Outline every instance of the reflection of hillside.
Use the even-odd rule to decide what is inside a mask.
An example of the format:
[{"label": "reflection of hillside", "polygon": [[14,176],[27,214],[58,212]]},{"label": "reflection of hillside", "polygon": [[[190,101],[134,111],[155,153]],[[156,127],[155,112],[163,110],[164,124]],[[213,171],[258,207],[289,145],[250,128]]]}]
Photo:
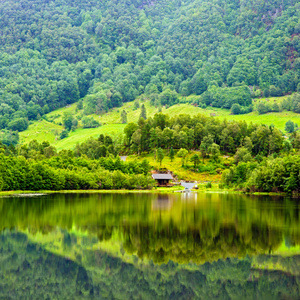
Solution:
[{"label": "reflection of hillside", "polygon": [[182,263],[187,263],[191,261],[195,263],[202,263],[214,261],[231,257],[244,257],[247,255],[253,256],[261,253],[270,253],[282,244],[282,234],[279,230],[270,229],[267,227],[258,229],[253,227],[250,233],[251,237],[250,239],[242,233],[238,232],[234,226],[222,226],[216,231],[210,231],[210,224],[204,224],[201,228],[197,229],[193,228],[181,231],[171,225],[167,228],[161,229],[154,228],[149,226],[145,227],[137,226],[126,227],[122,228],[124,239],[124,249],[130,253],[137,253],[140,258],[146,258],[151,259],[155,262],[160,263],[170,260]]},{"label": "reflection of hillside", "polygon": [[[83,245],[79,246],[74,236],[65,239],[65,243],[76,243],[81,250],[80,255],[75,261],[55,255],[45,250],[38,244],[30,242],[23,233],[5,231],[0,236],[0,299],[128,299],[298,299],[300,286],[300,277],[286,274],[285,272],[256,270],[251,267],[252,259],[248,258],[240,260],[234,259],[221,260],[197,266],[193,264],[182,265],[172,262],[160,265],[141,263],[126,263],[119,258],[113,257],[99,250],[87,250]],[[300,265],[299,256],[288,260],[282,258],[281,265]],[[261,264],[272,258],[266,256],[258,260]]]},{"label": "reflection of hillside", "polygon": [[176,262],[185,263],[191,261],[202,263],[228,257],[243,257],[247,255],[265,254],[272,253],[287,239],[294,245],[300,244],[300,226],[298,206],[291,202],[264,198],[257,200],[238,195],[212,194],[198,194],[197,199],[192,196],[187,200],[182,199],[182,195],[130,194],[104,194],[80,195],[76,194],[68,195],[46,195],[40,199],[5,198],[0,200],[0,228],[18,228],[22,230],[28,230],[32,233],[39,232],[45,233],[52,231],[58,227],[68,231],[73,228],[97,236],[100,241],[110,241],[113,235],[124,245],[124,249],[129,253],[137,253],[138,257],[150,259],[156,262],[166,262],[170,259]]}]

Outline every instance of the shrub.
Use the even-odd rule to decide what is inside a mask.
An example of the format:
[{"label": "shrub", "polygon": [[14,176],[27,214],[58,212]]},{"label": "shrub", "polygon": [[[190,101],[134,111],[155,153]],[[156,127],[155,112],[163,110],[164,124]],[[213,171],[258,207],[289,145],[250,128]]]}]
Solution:
[{"label": "shrub", "polygon": [[68,132],[66,129],[62,131],[60,135],[60,139],[63,139],[68,137]]},{"label": "shrub", "polygon": [[235,115],[239,115],[241,112],[241,106],[239,104],[235,103],[231,106],[231,114]]},{"label": "shrub", "polygon": [[209,182],[206,184],[206,188],[212,188],[212,184],[213,183]]},{"label": "shrub", "polygon": [[82,118],[83,129],[84,128],[96,128],[100,126],[100,125],[101,124],[92,117],[88,117],[86,116]]}]

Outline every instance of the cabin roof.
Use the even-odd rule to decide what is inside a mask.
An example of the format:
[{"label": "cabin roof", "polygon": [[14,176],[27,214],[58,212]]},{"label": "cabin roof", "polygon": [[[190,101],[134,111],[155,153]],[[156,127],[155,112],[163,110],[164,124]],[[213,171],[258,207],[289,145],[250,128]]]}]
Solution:
[{"label": "cabin roof", "polygon": [[165,179],[168,180],[172,180],[173,178],[171,174],[160,174],[154,173],[156,174],[152,174],[152,178],[156,180],[163,179],[161,180]]}]

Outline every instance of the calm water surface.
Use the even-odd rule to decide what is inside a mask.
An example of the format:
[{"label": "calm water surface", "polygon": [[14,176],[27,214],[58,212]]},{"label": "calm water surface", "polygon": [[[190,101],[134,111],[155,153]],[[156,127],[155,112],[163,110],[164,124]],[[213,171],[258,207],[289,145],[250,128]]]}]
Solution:
[{"label": "calm water surface", "polygon": [[300,202],[295,199],[218,194],[175,194],[63,194],[5,197],[0,198],[0,299],[267,299],[300,299]]}]

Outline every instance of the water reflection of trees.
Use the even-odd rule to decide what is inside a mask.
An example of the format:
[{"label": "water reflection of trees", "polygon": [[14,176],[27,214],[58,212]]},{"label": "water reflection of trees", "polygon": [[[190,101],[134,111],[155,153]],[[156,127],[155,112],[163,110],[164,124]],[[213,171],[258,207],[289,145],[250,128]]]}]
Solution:
[{"label": "water reflection of trees", "polygon": [[[198,265],[193,264],[181,265],[171,261],[166,264],[156,265],[152,263],[127,263],[100,250],[91,250],[82,248],[82,262],[74,261],[52,253],[44,249],[38,244],[31,242],[24,234],[13,231],[5,231],[0,234],[0,299],[7,299],[58,299],[188,299],[298,299],[300,284],[300,276],[278,271],[270,271],[253,268],[253,258],[219,260],[215,262]],[[281,265],[300,265],[300,256],[290,258],[282,258]],[[260,258],[262,264],[273,258],[267,255]]]},{"label": "water reflection of trees", "polygon": [[[236,228],[232,226],[224,226],[220,227],[218,233],[212,235],[207,226],[198,229],[190,228],[182,231],[172,225],[170,227],[158,229],[151,226],[143,226],[137,225],[135,226],[124,226],[118,228],[123,238],[123,246],[126,252],[130,254],[136,254],[141,258],[151,259],[156,263],[165,263],[169,260],[175,261],[179,263],[187,263],[191,261],[198,263],[210,262],[229,257],[242,257],[255,255],[263,253],[270,253],[282,244],[282,232],[279,230],[271,229],[266,227],[258,229],[253,225],[251,233],[251,239],[244,235],[237,232]],[[114,229],[105,227],[99,230],[98,236],[100,240],[109,239]]]},{"label": "water reflection of trees", "polygon": [[[130,194],[109,194],[81,195],[55,195],[45,196],[41,199],[9,198],[0,200],[0,228],[11,228],[15,227],[28,230],[32,233],[39,231],[45,233],[59,227],[68,231],[73,227],[98,236],[99,241],[110,240],[114,234],[123,243],[123,247],[127,253],[136,253],[141,258],[147,258],[159,263],[166,262],[170,259],[177,262],[184,263],[191,261],[202,263],[228,257],[243,257],[250,255],[273,253],[284,242],[290,245],[298,245],[300,241],[300,226],[298,205],[291,200],[265,198],[255,199],[237,195],[224,195],[220,194],[198,195],[197,199],[191,197],[187,199],[181,199],[181,195]],[[163,201],[163,205],[156,204]]]}]

